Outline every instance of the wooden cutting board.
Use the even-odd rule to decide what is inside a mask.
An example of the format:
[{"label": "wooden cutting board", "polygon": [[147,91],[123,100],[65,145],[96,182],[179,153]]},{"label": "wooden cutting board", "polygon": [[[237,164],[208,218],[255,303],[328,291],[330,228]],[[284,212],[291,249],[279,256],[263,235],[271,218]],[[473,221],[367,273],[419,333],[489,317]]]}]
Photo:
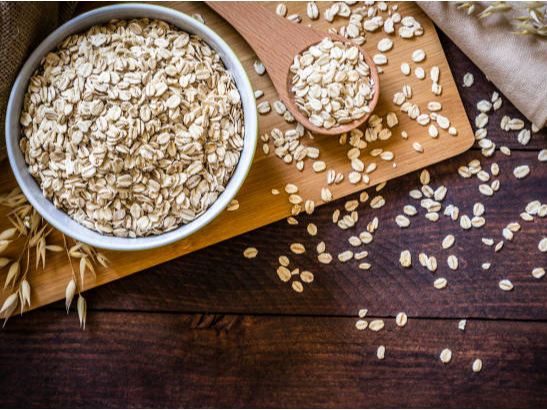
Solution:
[{"label": "wooden cutting board", "polygon": [[[374,160],[368,156],[371,149],[380,147],[395,154],[393,163],[374,158],[379,167],[370,175],[370,185],[353,185],[347,182],[347,174],[352,170],[345,154],[349,147],[340,145],[337,137],[317,136],[312,140],[307,137],[302,139],[303,144],[320,148],[320,159],[326,162],[328,168],[344,172],[346,181],[329,187],[335,199],[339,198],[454,156],[467,150],[473,143],[474,137],[441,45],[432,23],[414,2],[400,2],[398,12],[403,16],[414,16],[424,26],[424,35],[411,40],[404,40],[395,35],[388,36],[394,41],[393,49],[385,53],[389,61],[380,77],[381,87],[380,99],[375,114],[384,115],[391,111],[397,112],[399,123],[390,139],[369,144],[361,159],[367,164]],[[88,274],[83,289],[89,289],[260,227],[289,216],[291,208],[282,188],[288,183],[298,185],[302,198],[314,200],[317,205],[321,205],[320,192],[322,187],[326,187],[326,172],[316,173],[311,168],[311,160],[307,160],[303,172],[297,170],[294,163],[287,164],[273,154],[265,155],[259,142],[253,166],[237,197],[241,207],[235,212],[225,212],[199,232],[185,239],[160,249],[138,252],[104,252],[112,262],[108,269],[98,269],[95,278]],[[255,90],[264,90],[264,96],[259,101],[275,102],[277,95],[267,75],[258,76],[252,66],[256,58],[251,49],[232,27],[201,2],[168,2],[162,4],[189,14],[200,13],[206,24],[224,38],[241,60]],[[392,103],[393,95],[405,84],[411,85],[413,93],[411,100],[425,111],[426,104],[433,99],[443,103],[442,115],[447,116],[460,133],[455,138],[442,131],[437,139],[430,138],[426,128],[411,120]],[[29,273],[32,292],[32,309],[64,298],[65,288],[71,277],[70,267],[64,254],[48,253],[46,270]],[[302,22],[323,30],[348,24],[348,18],[336,17],[332,25],[323,19],[323,13],[331,3],[319,2],[320,20],[310,21],[306,14],[306,2],[287,2],[288,13],[302,16]],[[419,80],[413,75],[406,77],[401,74],[400,65],[407,61],[413,69],[418,66],[411,61],[412,52],[419,47],[426,52],[427,58],[420,64],[428,74],[425,80]],[[268,114],[259,117],[259,135],[267,133],[275,127],[285,130],[295,126],[285,122],[274,110]],[[1,191],[6,192],[17,185],[6,160],[0,164]],[[434,65],[440,68],[440,83],[443,88],[442,96],[432,95],[429,71]],[[380,29],[375,33],[368,33],[364,47],[372,55],[377,54],[377,42],[387,35]],[[420,154],[412,150],[412,143],[417,141],[424,147],[426,153]],[[48,243],[61,243],[61,235],[55,231],[48,239]],[[14,246],[5,252],[6,256],[16,257],[18,253]],[[10,225],[6,217],[0,219],[0,229],[5,229]],[[274,12],[277,2],[264,2],[265,7]],[[88,9],[102,5],[85,3],[82,7]],[[7,268],[0,275],[0,283],[4,283]],[[399,134],[404,130],[410,137],[406,141]],[[283,193],[277,196],[271,194],[272,187]],[[8,294],[6,290],[0,296],[2,303]],[[4,215],[8,210],[2,209]]]}]

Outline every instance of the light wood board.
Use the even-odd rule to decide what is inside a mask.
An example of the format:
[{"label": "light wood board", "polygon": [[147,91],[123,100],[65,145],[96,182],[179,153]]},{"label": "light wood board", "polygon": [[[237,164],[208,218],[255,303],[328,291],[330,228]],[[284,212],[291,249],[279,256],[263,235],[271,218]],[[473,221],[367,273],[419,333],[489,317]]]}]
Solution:
[{"label": "light wood board", "polygon": [[[398,9],[402,16],[413,15],[424,27],[425,35],[411,40],[404,40],[395,35],[389,36],[394,42],[394,48],[386,53],[389,61],[380,77],[381,87],[380,99],[375,114],[384,115],[391,111],[397,112],[399,123],[390,139],[369,144],[361,159],[367,164],[374,160],[368,156],[370,149],[381,147],[394,153],[396,158],[391,162],[374,159],[379,168],[370,175],[370,185],[353,185],[346,181],[351,168],[346,156],[348,146],[339,145],[337,137],[318,136],[313,140],[304,137],[302,143],[320,148],[320,159],[327,163],[328,168],[344,172],[346,179],[343,183],[329,187],[336,199],[451,157],[467,150],[473,144],[474,136],[433,24],[413,2],[401,2]],[[253,166],[237,197],[241,206],[237,212],[225,212],[199,232],[185,239],[160,249],[138,252],[105,252],[112,262],[110,269],[98,269],[96,278],[88,274],[83,289],[92,288],[279,220],[290,215],[290,207],[285,194],[273,196],[270,189],[275,188],[281,191],[288,182],[299,186],[301,196],[321,204],[320,193],[322,187],[326,187],[326,172],[316,174],[311,168],[311,160],[307,160],[304,171],[299,173],[294,164],[287,164],[272,154],[264,156],[259,142]],[[275,102],[277,95],[267,75],[258,76],[253,69],[254,53],[239,35],[224,21],[203,3],[189,2],[170,2],[161,4],[175,8],[188,14],[200,13],[208,26],[221,35],[239,57],[248,73],[255,90],[263,90],[265,95],[260,101]],[[393,94],[401,89],[404,84],[411,84],[413,92],[412,101],[425,111],[426,103],[435,99],[443,104],[442,112],[458,130],[459,136],[453,137],[442,130],[438,139],[428,137],[427,128],[411,120],[392,103]],[[66,285],[72,276],[65,255],[49,253],[46,269],[30,273],[29,278],[32,289],[32,309],[64,298]],[[419,81],[413,74],[408,77],[401,75],[400,64],[407,61],[413,69],[418,66],[411,61],[412,51],[422,48],[428,56],[420,65],[426,70],[427,78]],[[292,127],[273,111],[259,118],[259,135],[266,133],[275,127],[285,130]],[[306,2],[288,2],[289,14],[296,13],[302,16],[303,23],[325,30],[331,25],[322,18],[316,21],[309,20],[306,15]],[[0,184],[3,193],[16,185],[7,160],[0,163]],[[434,65],[440,68],[440,83],[443,88],[442,96],[432,95],[429,71]],[[379,30],[375,33],[368,33],[364,48],[372,55],[378,53],[376,46],[379,39],[388,35]],[[416,153],[411,147],[418,140],[426,151],[422,154]],[[48,238],[48,243],[60,243],[60,235],[56,231]],[[347,23],[347,19],[337,17],[332,25],[337,28]],[[17,257],[17,248],[13,246],[5,252],[7,256]],[[5,229],[9,223],[5,217],[0,219],[0,228]],[[330,3],[318,2],[322,15]],[[277,3],[265,3],[265,7],[273,11]],[[407,141],[399,133],[404,130],[410,135]],[[0,283],[4,283],[5,269],[0,273]],[[0,296],[2,302],[9,293],[5,290]],[[100,5],[83,5],[87,9]],[[2,209],[4,215],[8,210]]]}]

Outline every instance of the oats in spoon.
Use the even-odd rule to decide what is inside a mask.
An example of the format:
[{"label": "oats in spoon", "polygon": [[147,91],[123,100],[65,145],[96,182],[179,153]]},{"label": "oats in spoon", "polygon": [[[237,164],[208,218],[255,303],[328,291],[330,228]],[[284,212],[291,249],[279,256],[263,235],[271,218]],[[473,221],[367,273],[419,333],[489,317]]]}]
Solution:
[{"label": "oats in spoon", "polygon": [[301,54],[296,56],[290,70],[293,75],[291,89],[295,96],[295,101],[300,110],[310,121],[313,125],[327,129],[354,121],[361,118],[371,111],[368,103],[372,100],[374,93],[374,82],[370,74],[370,69],[358,47],[352,44],[325,38],[319,44],[312,46]]}]

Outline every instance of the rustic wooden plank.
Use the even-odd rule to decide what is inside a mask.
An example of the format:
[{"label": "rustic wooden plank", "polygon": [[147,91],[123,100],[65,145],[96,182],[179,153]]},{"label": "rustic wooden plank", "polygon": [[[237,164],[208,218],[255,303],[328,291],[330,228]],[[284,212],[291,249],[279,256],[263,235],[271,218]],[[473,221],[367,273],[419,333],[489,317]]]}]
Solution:
[{"label": "rustic wooden plank", "polygon": [[[516,117],[524,120],[526,129],[531,129],[531,124],[518,110],[486,77],[444,33],[436,27],[437,31],[460,95],[464,104],[465,109],[470,122],[473,126],[473,130],[476,130],[474,119],[479,112],[476,107],[477,102],[483,99],[490,100],[494,91],[498,92],[502,97],[503,101],[502,107],[498,110],[491,113],[489,118],[488,133],[488,137],[496,143],[498,147],[502,145],[508,146],[512,149],[527,149],[532,150],[546,148],[547,128],[543,127],[538,133],[533,134],[530,142],[525,146],[521,145],[517,140],[518,131],[507,132],[502,130],[499,125],[503,116],[508,115],[512,118]],[[463,76],[468,72],[474,75],[475,83],[471,88],[463,88]],[[474,147],[479,147],[476,143]]]},{"label": "rustic wooden plank", "polygon": [[[417,172],[390,182],[382,192],[388,204],[377,212],[366,206],[358,207],[359,219],[356,229],[343,231],[331,222],[331,215],[335,209],[343,209],[345,198],[318,209],[312,217],[301,216],[299,226],[291,226],[282,221],[137,274],[133,277],[88,293],[90,309],[124,309],[199,312],[222,312],[319,315],[353,315],[361,305],[370,308],[375,314],[389,316],[403,310],[420,317],[471,317],[547,319],[546,281],[533,279],[530,271],[537,266],[547,266],[547,255],[538,252],[537,243],[547,231],[547,219],[538,219],[531,223],[522,222],[521,232],[497,254],[480,242],[483,236],[501,239],[501,229],[511,222],[520,220],[519,215],[527,203],[535,199],[547,200],[547,166],[538,162],[534,152],[514,152],[510,159],[498,153],[493,159],[487,160],[475,151],[430,168],[433,188],[443,184],[449,188],[445,203],[459,206],[462,214],[472,215],[473,204],[480,200],[486,207],[486,225],[482,228],[464,232],[458,224],[443,216],[436,224],[426,220],[418,202],[409,198],[408,189],[419,186]],[[316,259],[315,245],[323,239],[333,256],[348,247],[346,239],[360,230],[376,215],[380,218],[380,228],[372,244],[361,247],[371,253],[367,259],[373,265],[370,271],[360,271],[355,260],[345,264],[335,261],[330,266],[320,265]],[[464,180],[456,174],[457,166],[479,157],[486,167],[495,160],[501,168],[501,189],[493,198],[487,198],[478,193],[479,180]],[[277,278],[278,256],[287,254],[292,262],[291,267],[311,270],[315,275],[315,282],[305,286],[303,294],[298,294]],[[404,231],[395,225],[394,218],[408,202],[419,208],[419,215],[411,219],[412,225]],[[436,274],[429,273],[419,265],[417,256],[422,251],[437,258],[439,267]],[[519,181],[511,174],[515,164],[530,164],[532,172],[526,179]],[[411,250],[414,260],[412,269],[403,269],[398,263],[399,253],[404,249]],[[289,247],[290,242],[303,242],[309,250],[303,255],[290,255]],[[449,232],[456,236],[456,244],[451,250],[441,250],[441,241]],[[446,259],[451,253],[459,257],[460,267],[455,273],[448,270]],[[498,287],[498,281],[508,277],[515,285],[514,292],[504,293]],[[260,253],[256,259],[246,260],[241,253],[248,245],[257,247]],[[440,291],[433,288],[434,278],[445,276],[449,282],[448,288]],[[309,220],[317,223],[319,234],[314,239],[305,230]],[[483,271],[480,265],[489,260],[493,265],[489,271]]]},{"label": "rustic wooden plank", "polygon": [[[393,137],[388,140],[372,142],[360,157],[367,165],[374,161],[378,169],[370,175],[370,185],[374,185],[458,154],[468,149],[473,142],[472,132],[442,49],[432,23],[413,2],[400,3],[399,11],[404,15],[409,14],[418,19],[424,27],[424,35],[408,41],[394,36],[394,48],[388,53],[391,66],[384,69],[381,81],[381,94],[375,113],[383,116],[398,109],[392,101],[393,94],[407,82],[413,89],[413,102],[423,108],[432,97],[430,81],[403,76],[399,69],[400,64],[408,59],[417,44],[427,52],[427,58],[421,65],[428,73],[432,66],[440,66],[443,92],[437,99],[444,104],[443,115],[447,116],[459,133],[456,139],[443,130],[437,139],[430,138],[425,129],[406,115],[399,115],[399,125],[393,129]],[[298,184],[301,197],[321,203],[321,188],[326,185],[325,173],[315,173],[311,167],[312,159],[307,159],[304,171],[298,173],[294,163],[287,164],[273,154],[273,142],[270,142],[272,152],[266,156],[262,150],[262,141],[259,141],[253,164],[245,182],[237,195],[240,205],[240,213],[224,212],[194,235],[157,250],[143,251],[138,253],[116,252],[105,252],[113,264],[107,269],[101,269],[96,277],[89,275],[83,288],[88,289],[120,278],[149,267],[268,224],[291,215],[282,198],[271,195],[271,188],[281,189],[288,183]],[[265,94],[261,101],[269,100],[272,104],[278,97],[267,75],[259,76],[252,67],[257,56],[228,23],[201,2],[171,2],[162,4],[190,14],[201,13],[208,26],[217,32],[232,48],[241,61],[255,89],[262,89]],[[37,307],[64,298],[65,288],[72,277],[71,270],[63,254],[51,255],[45,270],[29,274],[31,285],[36,292],[33,306]],[[302,145],[320,148],[320,158],[331,168],[343,173],[347,176],[343,182],[330,187],[335,199],[359,191],[365,184],[353,185],[348,182],[348,173],[353,170],[347,157],[348,146],[340,145],[336,136],[316,136],[313,140],[303,136]],[[273,110],[268,115],[259,115],[258,134],[262,135],[277,127],[284,131],[295,128],[296,124],[288,124]],[[377,52],[376,44],[383,35],[379,30],[375,33],[369,33],[364,46],[371,56]],[[386,151],[391,151],[395,157],[395,162],[374,159],[369,151],[380,146]],[[0,166],[0,185],[10,184],[11,177],[6,163]],[[306,2],[290,4],[291,10],[305,16]],[[316,28],[326,30],[330,25],[325,19],[312,22]],[[414,151],[411,144],[418,140],[426,151],[423,155]],[[407,141],[399,136],[403,129],[410,137]],[[0,292],[0,303],[8,296]],[[275,8],[275,3],[266,3],[265,7]],[[5,219],[0,225],[0,230],[8,224]],[[342,20],[336,20],[336,26],[343,24]]]},{"label": "rustic wooden plank", "polygon": [[[355,318],[333,318],[156,314],[104,312],[90,315],[89,331],[78,330],[75,313],[69,316],[46,310],[28,313],[27,320],[12,320],[0,339],[0,403],[6,407],[332,407],[544,407],[547,403],[547,322],[469,321],[465,332],[458,330],[456,320],[424,320],[410,318],[406,327],[397,329],[393,320],[386,321],[386,328],[378,333],[357,330],[354,326]],[[440,363],[439,354],[446,346],[453,351],[452,361],[447,365]],[[483,370],[476,375],[470,366],[476,358],[483,360]],[[381,344],[386,346],[385,360],[376,359],[376,349]]]}]

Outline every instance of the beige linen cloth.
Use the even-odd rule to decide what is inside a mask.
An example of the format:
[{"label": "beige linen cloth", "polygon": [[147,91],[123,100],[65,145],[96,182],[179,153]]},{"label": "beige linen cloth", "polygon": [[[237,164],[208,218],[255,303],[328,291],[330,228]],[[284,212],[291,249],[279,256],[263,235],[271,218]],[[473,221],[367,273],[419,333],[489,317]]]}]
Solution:
[{"label": "beige linen cloth", "polygon": [[0,8],[0,136],[0,161],[5,158],[6,154],[4,131],[5,127],[5,115],[10,92],[16,77],[25,60],[48,34],[71,17],[78,2],[14,2],[0,1]]},{"label": "beige linen cloth", "polygon": [[[547,40],[535,35],[516,35],[512,33],[514,29],[509,20],[511,13],[498,13],[479,20],[475,15],[469,17],[464,10],[459,10],[457,2],[417,2],[423,10],[452,41],[469,57],[519,110],[531,121],[540,127],[546,125],[547,119]],[[480,11],[487,6],[489,2],[477,2],[476,6]]]}]

